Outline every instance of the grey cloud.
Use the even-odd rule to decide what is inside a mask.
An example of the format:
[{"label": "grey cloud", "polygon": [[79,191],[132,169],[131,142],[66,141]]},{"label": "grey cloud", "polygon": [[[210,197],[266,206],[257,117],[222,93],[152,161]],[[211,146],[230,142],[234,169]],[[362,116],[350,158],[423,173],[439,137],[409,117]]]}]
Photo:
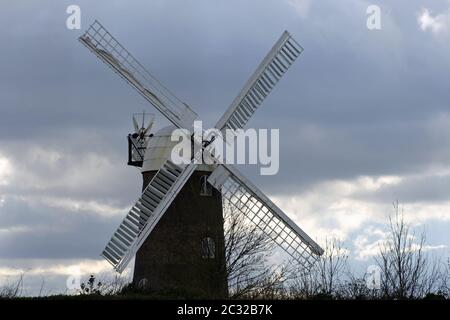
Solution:
[{"label": "grey cloud", "polygon": [[448,191],[450,190],[450,176],[446,175],[443,176],[437,175],[432,176],[410,177],[406,176],[399,184],[389,185],[382,187],[378,190],[369,194],[367,193],[356,193],[355,198],[363,199],[367,201],[390,202],[396,199],[406,203],[424,202],[431,203],[435,203],[446,202],[450,200],[450,195]]},{"label": "grey cloud", "polygon": [[[448,112],[446,103],[449,99],[447,87],[450,60],[441,53],[448,45],[438,42],[418,29],[416,15],[422,4],[415,0],[407,7],[397,3],[381,2],[385,11],[383,30],[370,33],[365,27],[365,2],[347,1],[343,7],[331,1],[312,4],[308,15],[302,19],[289,5],[273,1],[258,1],[258,5],[240,2],[213,4],[203,1],[181,6],[179,2],[171,1],[149,3],[141,1],[131,6],[125,3],[92,2],[80,1],[83,17],[83,30],[95,18],[99,18],[149,69],[178,95],[191,104],[201,117],[211,124],[219,117],[283,29],[289,29],[306,50],[249,124],[256,127],[281,127],[281,173],[274,177],[257,177],[251,168],[245,170],[269,192],[296,191],[326,179],[349,178],[366,174],[387,174],[410,171],[428,165],[430,160],[449,164],[448,155],[442,150],[448,146],[429,136],[420,123],[439,113]],[[1,35],[10,45],[5,48],[2,64],[5,71],[0,75],[1,93],[0,141],[20,143],[24,146],[54,144],[58,150],[67,150],[66,143],[71,145],[74,151],[107,148],[111,156],[124,158],[124,137],[129,130],[130,113],[144,109],[155,111],[75,40],[80,32],[66,30],[65,25],[65,3],[43,5],[21,2],[3,12]],[[316,126],[324,134],[318,142],[312,137],[301,136],[304,128]],[[90,143],[89,135],[72,134],[68,138],[65,132],[80,130],[105,139]],[[164,120],[158,116],[158,126],[164,125]],[[22,162],[19,151],[13,157]],[[441,160],[431,157],[442,153]],[[443,6],[430,5],[437,10]],[[59,135],[70,140],[57,139]]]},{"label": "grey cloud", "polygon": [[[126,140],[122,138],[122,155],[118,156],[117,151],[102,147],[107,142],[103,139],[95,140],[89,140],[89,135],[85,136],[81,135],[87,139],[79,147],[68,145],[51,144],[46,144],[36,147],[27,143],[9,144],[0,149],[0,155],[6,155],[13,168],[10,184],[0,186],[0,193],[7,195],[22,195],[62,197],[77,200],[90,200],[114,203],[119,206],[127,206],[136,198],[141,188],[141,174],[133,168],[126,166]],[[64,135],[68,142],[75,137],[69,135]]]},{"label": "grey cloud", "polygon": [[25,201],[7,198],[1,209],[0,222],[1,229],[0,236],[0,256],[4,259],[27,258],[97,258],[108,239],[109,235],[121,220],[120,216],[112,218],[105,218],[85,212],[73,212],[57,208],[36,204],[31,205]]}]

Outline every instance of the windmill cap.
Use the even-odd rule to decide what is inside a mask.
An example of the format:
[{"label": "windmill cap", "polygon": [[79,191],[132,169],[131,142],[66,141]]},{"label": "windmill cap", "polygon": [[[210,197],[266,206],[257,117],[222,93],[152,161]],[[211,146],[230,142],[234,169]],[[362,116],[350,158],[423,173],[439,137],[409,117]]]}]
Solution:
[{"label": "windmill cap", "polygon": [[[157,131],[149,140],[145,154],[142,168],[142,172],[155,171],[160,169],[167,159],[170,159],[172,150],[174,146],[179,143],[176,141],[171,141],[172,132],[177,129],[175,126],[167,126]],[[196,170],[203,171],[213,171],[214,167],[210,165],[202,164],[197,166]]]}]

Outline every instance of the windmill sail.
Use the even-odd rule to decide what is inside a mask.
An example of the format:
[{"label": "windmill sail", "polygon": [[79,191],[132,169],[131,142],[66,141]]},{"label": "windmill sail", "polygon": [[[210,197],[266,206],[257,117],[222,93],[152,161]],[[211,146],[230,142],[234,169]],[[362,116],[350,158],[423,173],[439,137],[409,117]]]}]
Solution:
[{"label": "windmill sail", "polygon": [[314,241],[255,186],[245,178],[234,168],[228,165],[220,165],[213,172],[208,179],[209,183],[222,192],[222,197],[228,201],[232,206],[240,211],[292,257],[309,270],[312,266],[323,253],[323,249]]},{"label": "windmill sail", "polygon": [[155,175],[143,192],[140,198],[134,205],[128,213],[102,252],[102,256],[113,265],[116,271],[122,272],[158,222],[197,166],[194,164],[187,165],[183,168],[174,164],[167,160],[161,168]]},{"label": "windmill sail", "polygon": [[179,99],[148,72],[106,29],[96,20],[83,35],[79,39],[81,42],[124,79],[148,101],[172,122],[176,126],[180,128],[191,128],[194,120],[196,119],[197,115],[188,105]]},{"label": "windmill sail", "polygon": [[224,114],[217,123],[215,127],[221,130],[227,129],[242,129],[252,115],[261,104],[284,74],[302,52],[303,48],[297,43],[286,30],[266,56]]}]

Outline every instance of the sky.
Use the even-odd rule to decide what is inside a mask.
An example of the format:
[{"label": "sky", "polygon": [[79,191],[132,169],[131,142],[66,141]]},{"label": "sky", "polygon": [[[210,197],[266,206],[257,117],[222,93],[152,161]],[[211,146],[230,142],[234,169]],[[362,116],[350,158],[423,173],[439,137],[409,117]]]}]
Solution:
[{"label": "sky", "polygon": [[[212,126],[223,113],[280,34],[286,29],[306,49],[250,121],[249,128],[280,128],[280,172],[273,176],[260,176],[257,165],[239,168],[303,229],[322,245],[327,237],[336,237],[343,241],[355,265],[371,265],[385,234],[393,202],[399,201],[408,222],[416,229],[427,232],[427,251],[443,257],[449,256],[450,229],[450,0],[409,1],[355,0],[229,0],[77,1],[0,1],[0,38],[1,42],[0,79],[0,286],[13,283],[23,274],[23,295],[66,293],[68,276],[113,275],[112,268],[99,255],[112,233],[140,193],[141,177],[138,169],[127,166],[126,136],[132,129],[131,114],[144,111],[156,114],[156,129],[166,126],[168,121],[77,41],[77,37],[97,18],[154,75],[197,112],[206,125]],[[81,30],[68,30],[66,8],[73,3],[81,7]],[[381,30],[368,30],[366,10],[370,4],[381,7]]]}]

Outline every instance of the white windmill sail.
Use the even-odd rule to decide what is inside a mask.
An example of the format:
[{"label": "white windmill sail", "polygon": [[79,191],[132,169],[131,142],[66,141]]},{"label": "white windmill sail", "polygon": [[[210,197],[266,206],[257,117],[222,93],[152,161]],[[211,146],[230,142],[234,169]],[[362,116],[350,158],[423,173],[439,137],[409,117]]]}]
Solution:
[{"label": "white windmill sail", "polygon": [[303,49],[287,31],[285,31],[266,56],[252,75],[243,88],[217,123],[215,127],[220,130],[229,129],[239,129],[243,128],[253,114],[272,90],[276,84],[301,53]]},{"label": "white windmill sail", "polygon": [[122,272],[146,239],[177,195],[196,168],[196,164],[190,164],[183,167],[178,166],[167,160],[161,168],[155,175],[143,192],[141,196],[128,213],[102,252],[102,256],[113,265],[116,271]]},{"label": "white windmill sail", "polygon": [[219,165],[208,178],[208,182],[221,192],[223,197],[232,205],[241,212],[258,227],[291,256],[308,269],[315,263],[319,256],[323,254],[323,249],[313,240],[279,208],[245,177],[241,175],[237,169],[229,165]]},{"label": "white windmill sail", "polygon": [[123,78],[147,100],[171,121],[176,126],[182,128],[191,128],[193,123],[197,116],[195,112],[190,109],[188,105],[179,99],[148,72],[106,29],[96,20],[78,40],[82,43],[94,53],[99,58]]}]

